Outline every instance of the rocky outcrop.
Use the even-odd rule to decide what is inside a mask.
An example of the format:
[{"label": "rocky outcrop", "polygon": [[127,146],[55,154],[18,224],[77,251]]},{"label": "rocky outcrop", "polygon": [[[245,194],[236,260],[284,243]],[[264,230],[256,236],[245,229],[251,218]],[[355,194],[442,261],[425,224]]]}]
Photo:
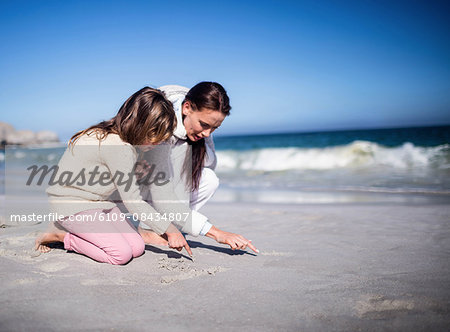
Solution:
[{"label": "rocky outcrop", "polygon": [[16,131],[15,130],[13,126],[7,123],[1,122],[0,123],[0,142],[6,141],[7,140],[7,136],[12,133]]},{"label": "rocky outcrop", "polygon": [[43,130],[45,131],[40,131],[36,133],[36,139],[38,143],[59,142],[59,140],[58,135],[54,132],[47,130]]},{"label": "rocky outcrop", "polygon": [[29,145],[51,143],[59,142],[58,135],[54,132],[46,130],[44,131],[34,132],[30,130],[15,130],[13,126],[9,124],[4,122],[0,122],[0,144],[3,146],[8,144],[13,145]]}]

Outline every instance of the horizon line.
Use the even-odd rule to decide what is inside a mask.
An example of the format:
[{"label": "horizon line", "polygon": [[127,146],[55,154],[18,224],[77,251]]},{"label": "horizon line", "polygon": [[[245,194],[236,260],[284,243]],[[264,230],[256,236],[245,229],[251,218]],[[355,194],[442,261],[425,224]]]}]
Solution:
[{"label": "horizon line", "polygon": [[445,124],[423,125],[401,126],[374,127],[356,128],[346,128],[326,129],[304,130],[296,131],[274,132],[263,132],[253,133],[231,134],[217,134],[213,136],[216,138],[234,137],[249,136],[279,135],[300,134],[328,133],[336,132],[353,131],[381,130],[409,129],[420,128],[429,128],[446,127],[450,127],[450,122]]}]

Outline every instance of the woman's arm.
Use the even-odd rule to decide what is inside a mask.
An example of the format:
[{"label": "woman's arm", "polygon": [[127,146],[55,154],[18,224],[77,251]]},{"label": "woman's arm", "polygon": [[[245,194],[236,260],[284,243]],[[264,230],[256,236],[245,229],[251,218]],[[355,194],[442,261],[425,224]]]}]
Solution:
[{"label": "woman's arm", "polygon": [[221,230],[214,226],[212,226],[210,230],[205,235],[213,239],[219,243],[226,244],[230,246],[232,250],[240,249],[242,250],[246,249],[247,246],[255,252],[259,254],[259,250],[251,243],[253,241],[247,239],[241,235],[224,231]]}]

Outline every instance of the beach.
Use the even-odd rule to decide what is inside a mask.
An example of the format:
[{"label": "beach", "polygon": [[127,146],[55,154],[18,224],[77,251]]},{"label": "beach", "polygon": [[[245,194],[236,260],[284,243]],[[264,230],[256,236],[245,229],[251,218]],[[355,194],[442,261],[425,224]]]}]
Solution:
[{"label": "beach", "polygon": [[[0,332],[99,331],[212,332],[216,331],[275,332],[373,332],[418,332],[450,331],[450,1],[88,1],[0,1],[0,34],[4,48],[0,56],[0,227]],[[126,221],[133,224],[145,240],[168,245],[145,245]],[[139,226],[166,237],[166,242]]]},{"label": "beach", "polygon": [[[448,127],[436,128],[335,132],[311,134],[286,134],[217,138],[216,143],[220,186],[211,200],[200,211],[214,224],[224,230],[241,234],[250,239],[260,252],[234,251],[206,237],[186,237],[194,255],[192,261],[184,250],[180,253],[167,247],[147,245],[144,254],[121,267],[98,263],[84,256],[64,250],[62,244],[54,245],[50,253],[40,254],[33,249],[36,236],[47,228],[48,221],[4,219],[0,232],[0,271],[3,283],[0,292],[0,331],[150,331],[217,331],[241,329],[260,331],[444,331],[450,326],[450,202]],[[56,147],[12,147],[5,150],[0,167],[0,205],[4,215],[46,215],[47,211],[46,184],[28,183],[30,165],[55,165],[64,151],[64,146]]]},{"label": "beach", "polygon": [[287,204],[218,202],[207,204],[202,211],[219,227],[246,235],[260,250],[259,255],[249,251],[233,251],[205,237],[186,237],[194,253],[194,262],[184,252],[179,253],[166,247],[147,246],[144,255],[123,266],[101,264],[81,255],[67,252],[56,244],[50,253],[39,254],[32,249],[36,234],[45,227],[44,223],[0,228],[1,303],[0,331],[73,331],[80,330],[125,331],[216,331],[241,329],[256,331],[442,331],[450,326],[450,265],[450,206],[443,200],[428,200],[428,204],[390,202],[387,194],[385,202],[306,204]]}]

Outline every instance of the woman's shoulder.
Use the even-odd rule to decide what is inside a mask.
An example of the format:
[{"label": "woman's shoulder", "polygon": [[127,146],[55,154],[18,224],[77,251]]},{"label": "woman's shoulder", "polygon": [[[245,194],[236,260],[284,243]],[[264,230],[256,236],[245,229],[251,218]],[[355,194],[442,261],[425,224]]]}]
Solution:
[{"label": "woman's shoulder", "polygon": [[163,91],[167,99],[173,103],[175,102],[180,98],[184,98],[189,90],[188,88],[178,85],[165,85],[158,88],[159,90]]}]

